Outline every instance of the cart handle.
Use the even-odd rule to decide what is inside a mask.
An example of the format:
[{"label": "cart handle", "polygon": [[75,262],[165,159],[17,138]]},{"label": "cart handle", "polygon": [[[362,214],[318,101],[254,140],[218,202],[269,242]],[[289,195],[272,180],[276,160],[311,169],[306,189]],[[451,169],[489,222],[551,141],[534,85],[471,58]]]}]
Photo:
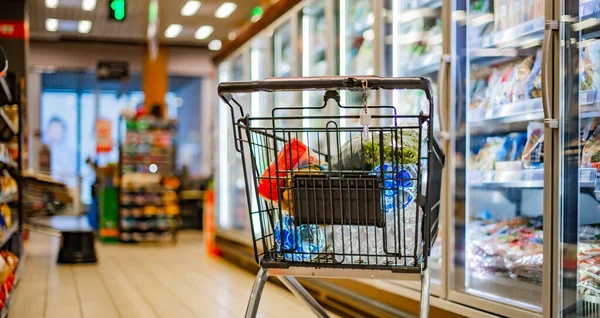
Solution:
[{"label": "cart handle", "polygon": [[431,84],[428,79],[419,77],[388,77],[366,76],[349,77],[343,76],[333,76],[329,77],[303,77],[281,78],[272,78],[256,81],[248,81],[226,82],[220,83],[218,87],[218,93],[220,97],[229,100],[228,94],[240,93],[287,91],[318,90],[362,90],[362,80],[367,80],[367,89],[383,89],[387,90],[404,89],[415,89],[422,90],[426,93],[428,100],[433,100],[432,93]]}]

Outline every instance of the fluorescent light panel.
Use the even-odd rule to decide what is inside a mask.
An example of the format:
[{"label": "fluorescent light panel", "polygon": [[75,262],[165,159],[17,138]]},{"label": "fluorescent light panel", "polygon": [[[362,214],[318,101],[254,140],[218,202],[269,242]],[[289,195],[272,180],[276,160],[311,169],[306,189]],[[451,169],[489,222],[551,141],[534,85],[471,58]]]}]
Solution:
[{"label": "fluorescent light panel", "polygon": [[50,32],[56,32],[58,29],[59,21],[56,19],[52,19],[46,19],[45,24],[46,30]]},{"label": "fluorescent light panel", "polygon": [[92,26],[92,22],[87,20],[82,20],[78,22],[77,29],[78,32],[81,33],[85,34],[90,32]]},{"label": "fluorescent light panel", "polygon": [[45,0],[45,6],[48,8],[57,8],[59,3],[59,0]]},{"label": "fluorescent light panel", "polygon": [[235,10],[237,7],[236,3],[230,2],[224,2],[219,6],[215,12],[215,17],[218,18],[226,18],[230,16]]},{"label": "fluorescent light panel", "polygon": [[172,24],[168,26],[164,34],[166,38],[175,38],[181,33],[182,29],[182,25],[178,24]]},{"label": "fluorescent light panel", "polygon": [[216,51],[220,50],[222,46],[222,44],[220,40],[212,40],[209,44],[208,46],[209,50]]},{"label": "fluorescent light panel", "polygon": [[96,0],[82,0],[81,6],[82,10],[87,11],[92,11],[95,9],[96,5]]},{"label": "fluorescent light panel", "polygon": [[201,6],[201,2],[200,1],[192,0],[188,0],[182,8],[181,11],[181,15],[184,16],[194,16]]},{"label": "fluorescent light panel", "polygon": [[213,33],[214,29],[213,27],[208,25],[204,25],[197,29],[197,30],[195,33],[194,37],[199,40],[203,40],[207,38]]}]

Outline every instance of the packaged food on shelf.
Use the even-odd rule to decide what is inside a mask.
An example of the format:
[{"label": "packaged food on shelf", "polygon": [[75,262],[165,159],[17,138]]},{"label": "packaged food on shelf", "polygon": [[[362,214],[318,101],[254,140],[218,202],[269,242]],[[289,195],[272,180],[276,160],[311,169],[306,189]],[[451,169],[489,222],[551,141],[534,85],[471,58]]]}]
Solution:
[{"label": "packaged food on shelf", "polygon": [[544,124],[540,122],[529,122],[527,129],[527,141],[525,146],[523,150],[522,161],[525,168],[538,168],[542,166],[543,162],[543,155],[544,133]]},{"label": "packaged food on shelf", "polygon": [[543,247],[541,223],[540,219],[516,218],[508,221],[474,220],[469,227],[470,242],[467,247],[467,260],[470,269],[478,273],[486,273],[505,274],[512,278],[540,283],[542,276],[543,255],[542,251]]}]

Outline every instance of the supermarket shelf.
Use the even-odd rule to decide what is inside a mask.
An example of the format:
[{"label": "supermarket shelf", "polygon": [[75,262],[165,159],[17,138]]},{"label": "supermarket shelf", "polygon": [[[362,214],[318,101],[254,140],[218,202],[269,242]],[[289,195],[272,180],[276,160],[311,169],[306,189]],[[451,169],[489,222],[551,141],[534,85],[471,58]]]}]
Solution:
[{"label": "supermarket shelf", "polygon": [[0,117],[6,126],[10,129],[14,136],[18,134],[18,130],[14,125],[12,121],[1,107],[0,110]]},{"label": "supermarket shelf", "polygon": [[403,9],[401,10],[409,10],[413,8],[430,8],[434,9],[437,8],[441,8],[443,1],[441,0],[422,0],[417,2],[414,6],[401,8]]},{"label": "supermarket shelf", "polygon": [[406,23],[411,22],[418,19],[432,18],[439,17],[440,13],[436,11],[436,8],[418,7],[413,9],[409,9],[400,14],[398,18],[399,23]]},{"label": "supermarket shelf", "polygon": [[118,230],[122,233],[132,233],[136,232],[141,233],[157,233],[170,232],[178,230],[180,227],[178,224],[177,226],[161,227],[151,227],[147,228],[139,227],[126,227],[120,226],[122,227]]},{"label": "supermarket shelf", "polygon": [[6,204],[14,201],[18,199],[18,193],[16,192],[13,193],[5,195],[0,195],[0,204]]},{"label": "supermarket shelf", "polygon": [[121,218],[125,218],[135,220],[145,220],[161,218],[173,219],[179,217],[179,214],[173,214],[175,215],[167,214],[155,214],[151,215],[147,215],[135,216],[128,215],[130,216],[125,216],[121,215]]},{"label": "supermarket shelf", "polygon": [[539,17],[534,19],[507,29],[489,34],[481,37],[469,44],[471,47],[476,48],[509,47],[520,47],[524,48],[537,46],[540,45],[544,35],[545,19],[544,17]]},{"label": "supermarket shelf", "polygon": [[535,189],[544,187],[544,182],[540,180],[541,181],[523,181],[501,182],[476,182],[470,183],[470,187],[475,188],[498,189],[498,188],[519,189]]},{"label": "supermarket shelf", "polygon": [[580,118],[593,118],[600,117],[600,110],[597,110],[595,111],[581,112],[580,114]]},{"label": "supermarket shelf", "polygon": [[580,183],[580,187],[583,188],[595,188],[595,182],[591,181],[581,181]]},{"label": "supermarket shelf", "polygon": [[439,68],[441,58],[441,54],[437,53],[432,53],[418,58],[412,63],[408,64],[405,70],[406,75],[414,76],[425,75],[437,72]]},{"label": "supermarket shelf", "polygon": [[471,127],[485,127],[494,126],[511,123],[526,122],[534,120],[540,120],[544,119],[543,108],[541,97],[535,99],[502,105],[491,110],[492,116],[485,116],[485,114],[478,116],[475,115],[470,117],[469,123]]},{"label": "supermarket shelf", "polygon": [[0,240],[0,247],[3,247],[18,230],[18,223],[15,223],[8,229],[4,232],[4,234]]},{"label": "supermarket shelf", "polygon": [[578,293],[579,298],[584,301],[589,302],[593,304],[600,304],[600,296],[589,295],[580,293],[579,295]]}]

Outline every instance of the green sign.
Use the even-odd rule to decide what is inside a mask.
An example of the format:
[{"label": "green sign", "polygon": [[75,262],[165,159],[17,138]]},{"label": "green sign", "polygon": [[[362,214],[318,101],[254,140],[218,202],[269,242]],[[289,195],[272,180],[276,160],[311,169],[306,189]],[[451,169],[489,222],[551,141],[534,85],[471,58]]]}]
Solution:
[{"label": "green sign", "polygon": [[113,20],[122,21],[126,18],[126,0],[109,0],[109,18]]}]

